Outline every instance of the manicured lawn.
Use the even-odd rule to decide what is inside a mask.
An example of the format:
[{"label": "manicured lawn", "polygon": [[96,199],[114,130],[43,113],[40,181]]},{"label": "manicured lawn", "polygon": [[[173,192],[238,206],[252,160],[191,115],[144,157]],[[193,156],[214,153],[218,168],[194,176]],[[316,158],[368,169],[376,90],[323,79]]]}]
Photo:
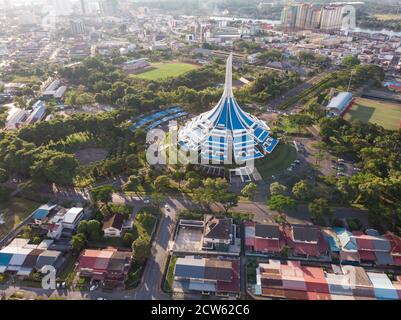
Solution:
[{"label": "manicured lawn", "polygon": [[139,74],[133,75],[133,77],[142,79],[147,80],[162,80],[171,77],[176,77],[181,75],[187,72],[198,68],[199,67],[193,64],[174,62],[168,62],[166,63],[151,63],[153,69]]},{"label": "manicured lawn", "polygon": [[400,128],[401,120],[401,104],[399,103],[384,101],[370,99],[360,98],[355,101],[356,102],[344,116],[344,119],[348,121],[352,121],[357,119],[365,123],[374,123],[382,126],[386,129],[392,130],[396,130]]},{"label": "manicured lawn", "polygon": [[264,180],[270,179],[272,175],[276,175],[281,173],[288,168],[291,164],[296,158],[296,151],[294,146],[290,144],[279,143],[279,144],[271,155],[266,155],[263,159],[256,160],[255,165]]},{"label": "manicured lawn", "polygon": [[36,202],[20,198],[15,197],[5,203],[0,203],[0,213],[4,214],[5,224],[0,225],[0,238],[4,237],[8,233],[12,230],[30,214],[42,204]]}]

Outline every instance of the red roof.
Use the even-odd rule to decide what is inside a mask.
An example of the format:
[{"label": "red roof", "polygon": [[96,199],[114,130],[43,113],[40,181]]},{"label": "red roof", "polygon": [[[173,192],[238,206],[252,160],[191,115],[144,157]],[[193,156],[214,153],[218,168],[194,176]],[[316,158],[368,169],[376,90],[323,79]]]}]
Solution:
[{"label": "red roof", "polygon": [[391,247],[391,253],[392,255],[401,256],[401,238],[391,233],[388,233],[383,236],[390,241]]},{"label": "red roof", "polygon": [[317,292],[309,292],[308,290],[307,295],[309,300],[331,300],[331,294],[327,293]]},{"label": "red roof", "polygon": [[284,294],[287,299],[296,300],[308,300],[308,296],[306,291],[302,291],[285,289],[284,292]]},{"label": "red roof", "polygon": [[362,250],[375,250],[374,243],[373,241],[374,237],[367,235],[360,231],[355,231],[352,233],[355,238],[359,249]]},{"label": "red roof", "polygon": [[258,252],[280,252],[281,248],[280,240],[266,239],[259,238],[255,238],[254,245],[254,250]]},{"label": "red roof", "polygon": [[97,250],[87,249],[82,252],[79,258],[78,270],[83,269],[92,269],[97,272],[106,272],[108,265],[113,254],[118,249],[110,248],[101,250]]},{"label": "red roof", "polygon": [[232,260],[232,275],[231,282],[221,281],[217,280],[217,291],[220,292],[233,292],[235,293],[240,292],[240,270],[239,261],[237,260]]},{"label": "red roof", "polygon": [[245,241],[245,245],[251,247],[255,246],[255,238],[253,237],[246,237]]},{"label": "red roof", "polygon": [[285,237],[287,243],[290,248],[292,248],[295,254],[305,255],[318,257],[329,250],[328,245],[322,233],[320,231],[319,236],[318,243],[311,243],[303,242],[305,243],[297,242],[293,241],[292,236],[292,226],[288,224],[283,227],[283,233]]},{"label": "red roof", "polygon": [[375,262],[376,260],[376,256],[374,252],[374,251],[363,250],[359,250],[358,252],[360,256],[360,259],[366,261],[370,261]]},{"label": "red roof", "polygon": [[314,256],[319,256],[320,254],[317,244],[297,243],[293,243],[293,245],[294,253],[303,255]]}]

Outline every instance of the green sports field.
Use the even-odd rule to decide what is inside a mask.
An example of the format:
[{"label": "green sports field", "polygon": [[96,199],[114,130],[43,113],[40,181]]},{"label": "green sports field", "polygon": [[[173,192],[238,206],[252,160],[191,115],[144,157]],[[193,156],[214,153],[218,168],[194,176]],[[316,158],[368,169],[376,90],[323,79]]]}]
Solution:
[{"label": "green sports field", "polygon": [[187,72],[198,68],[198,66],[193,64],[176,62],[166,62],[164,63],[152,63],[151,65],[153,69],[147,71],[139,74],[133,75],[133,77],[142,79],[147,80],[162,80],[171,77],[176,77],[183,74]]},{"label": "green sports field", "polygon": [[369,99],[363,98],[358,98],[355,103],[344,116],[344,120],[352,121],[357,119],[362,121],[366,123],[371,122],[382,126],[386,129],[392,130],[396,130],[400,128],[401,118],[401,104],[393,102]]}]

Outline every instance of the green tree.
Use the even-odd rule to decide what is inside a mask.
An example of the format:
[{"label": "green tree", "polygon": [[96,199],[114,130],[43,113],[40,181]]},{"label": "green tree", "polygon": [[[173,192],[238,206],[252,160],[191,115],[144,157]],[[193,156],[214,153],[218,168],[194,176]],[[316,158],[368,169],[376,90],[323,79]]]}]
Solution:
[{"label": "green tree", "polygon": [[101,224],[99,221],[95,220],[91,220],[87,222],[87,235],[90,240],[99,240],[102,236]]},{"label": "green tree", "polygon": [[301,200],[307,201],[311,199],[314,195],[314,191],[313,187],[310,183],[305,180],[302,180],[298,182],[293,186],[292,192],[296,199]]},{"label": "green tree", "polygon": [[140,184],[141,184],[141,180],[138,176],[134,175],[131,175],[128,179],[128,180],[122,187],[124,191],[135,191]]},{"label": "green tree", "polygon": [[71,244],[74,251],[78,252],[82,250],[85,247],[86,243],[86,238],[84,234],[80,233],[74,235],[71,240]]},{"label": "green tree", "polygon": [[86,220],[82,220],[78,225],[77,229],[77,233],[86,234],[87,234],[88,230],[88,222]]},{"label": "green tree", "polygon": [[256,197],[257,193],[257,185],[254,183],[248,183],[241,191],[241,193],[242,195],[250,200],[252,200]]},{"label": "green tree", "polygon": [[164,175],[157,177],[155,181],[154,180],[154,185],[156,192],[161,193],[163,194],[167,192],[170,186],[170,180],[168,176]]},{"label": "green tree", "polygon": [[268,205],[271,210],[273,210],[281,212],[291,211],[295,209],[296,207],[296,201],[287,196],[281,195],[276,195],[271,197],[268,201]]},{"label": "green tree", "polygon": [[273,196],[280,195],[284,195],[286,192],[287,191],[287,187],[282,184],[281,184],[278,182],[274,182],[270,184],[270,194]]},{"label": "green tree", "polygon": [[138,264],[143,264],[149,255],[150,253],[150,248],[148,239],[143,236],[142,236],[138,238],[132,243],[132,248],[133,258],[134,262]]},{"label": "green tree", "polygon": [[97,202],[98,201],[103,203],[106,204],[112,201],[112,196],[114,191],[114,187],[110,185],[103,185],[105,186],[100,186],[93,189],[92,189],[91,193],[94,200],[95,201]]},{"label": "green tree", "polygon": [[324,218],[327,217],[331,219],[333,215],[333,212],[328,203],[326,199],[318,198],[320,199],[315,199],[314,201],[309,204],[309,212],[312,219],[317,223],[324,223]]},{"label": "green tree", "polygon": [[126,232],[123,237],[123,241],[124,245],[128,247],[132,247],[133,241],[134,241],[134,237],[132,233]]},{"label": "green tree", "polygon": [[360,64],[361,62],[357,56],[355,55],[351,55],[342,59],[341,64],[342,66],[349,67],[353,67]]},{"label": "green tree", "polygon": [[155,206],[155,207],[159,208],[164,201],[166,200],[166,196],[160,193],[156,192],[153,192],[151,196],[152,202]]}]

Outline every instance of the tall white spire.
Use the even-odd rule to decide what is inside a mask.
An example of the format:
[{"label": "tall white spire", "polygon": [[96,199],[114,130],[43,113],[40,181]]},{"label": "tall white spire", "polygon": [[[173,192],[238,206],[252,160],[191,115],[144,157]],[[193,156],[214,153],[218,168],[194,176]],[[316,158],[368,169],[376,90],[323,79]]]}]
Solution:
[{"label": "tall white spire", "polygon": [[225,98],[229,98],[233,97],[232,82],[232,53],[229,54],[226,64],[226,68],[225,85],[223,96]]}]

